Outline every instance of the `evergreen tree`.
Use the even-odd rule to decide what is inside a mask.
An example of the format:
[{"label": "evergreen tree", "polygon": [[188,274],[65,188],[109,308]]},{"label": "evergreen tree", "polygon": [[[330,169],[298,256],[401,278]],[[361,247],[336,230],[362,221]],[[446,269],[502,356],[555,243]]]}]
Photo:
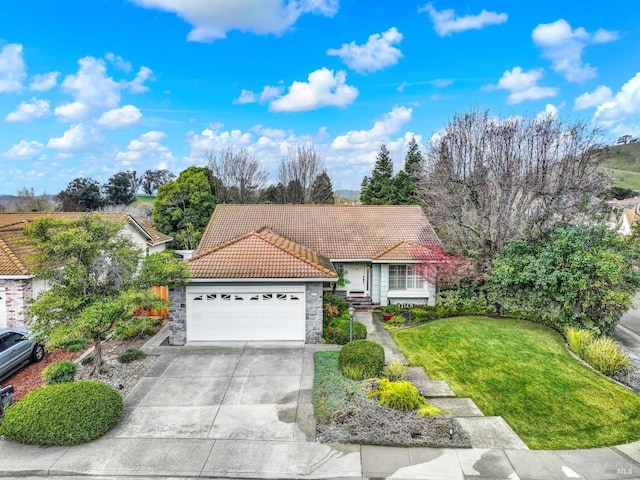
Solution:
[{"label": "evergreen tree", "polygon": [[65,190],[61,191],[56,198],[59,203],[60,201],[62,211],[89,211],[98,209],[104,205],[104,198],[102,197],[100,184],[96,181],[90,178],[79,177],[70,182]]},{"label": "evergreen tree", "polygon": [[327,173],[324,172],[317,176],[311,187],[311,191],[310,195],[312,204],[334,204],[334,195],[331,180]]},{"label": "evergreen tree", "polygon": [[365,205],[386,205],[395,204],[397,193],[393,177],[393,165],[389,155],[389,152],[385,144],[382,144],[371,176],[366,183],[366,186],[362,189],[360,200]]},{"label": "evergreen tree", "polygon": [[403,205],[417,205],[419,202],[416,196],[417,186],[420,176],[420,170],[423,162],[423,158],[416,140],[412,136],[405,159],[404,169],[395,176],[394,181],[397,192],[396,204]]}]

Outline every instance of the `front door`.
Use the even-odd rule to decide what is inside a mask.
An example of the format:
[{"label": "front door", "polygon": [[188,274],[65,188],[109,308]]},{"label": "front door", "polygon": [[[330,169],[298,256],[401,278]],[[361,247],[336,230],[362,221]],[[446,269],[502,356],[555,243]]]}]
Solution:
[{"label": "front door", "polygon": [[345,287],[347,291],[348,295],[361,295],[365,296],[369,294],[367,283],[367,271],[366,264],[359,264],[353,263],[353,264],[344,264],[344,276],[349,282]]}]

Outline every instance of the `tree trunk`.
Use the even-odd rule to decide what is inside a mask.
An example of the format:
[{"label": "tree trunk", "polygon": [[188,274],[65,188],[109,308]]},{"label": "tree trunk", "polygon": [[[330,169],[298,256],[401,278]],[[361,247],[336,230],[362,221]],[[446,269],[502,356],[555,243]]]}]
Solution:
[{"label": "tree trunk", "polygon": [[91,377],[95,377],[99,375],[102,362],[102,348],[101,339],[99,335],[98,337],[94,338],[94,357],[93,368],[90,374]]}]

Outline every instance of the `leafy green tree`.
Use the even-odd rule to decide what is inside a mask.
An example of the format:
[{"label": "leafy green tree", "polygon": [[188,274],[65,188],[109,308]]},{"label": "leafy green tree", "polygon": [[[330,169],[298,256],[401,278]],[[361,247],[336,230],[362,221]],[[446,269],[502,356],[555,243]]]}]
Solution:
[{"label": "leafy green tree", "polygon": [[141,179],[141,186],[143,190],[147,195],[151,195],[158,190],[158,188],[165,184],[169,181],[174,179],[175,175],[169,171],[165,169],[159,170],[146,170],[144,174]]},{"label": "leafy green tree", "polygon": [[105,195],[106,203],[112,205],[128,205],[134,202],[136,198],[136,195],[140,182],[135,171],[127,171],[125,172],[119,172],[112,176],[102,188]]},{"label": "leafy green tree", "polygon": [[66,189],[60,192],[56,198],[61,205],[61,211],[93,211],[103,206],[105,202],[101,192],[101,186],[97,181],[90,178],[78,177],[69,183]]},{"label": "leafy green tree", "polygon": [[55,345],[72,336],[80,335],[93,340],[95,349],[92,376],[99,372],[102,356],[101,341],[107,333],[131,319],[133,311],[137,308],[162,308],[164,302],[147,287],[151,284],[165,284],[171,282],[169,286],[186,283],[188,276],[183,262],[164,256],[162,262],[158,262],[157,257],[149,256],[139,269],[142,253],[128,236],[119,233],[124,225],[104,220],[98,215],[88,215],[76,219],[42,218],[27,225],[24,231],[27,240],[35,249],[32,259],[36,277],[47,280],[51,287],[29,303],[26,314],[33,322],[32,330],[37,333],[39,339]]},{"label": "leafy green tree", "polygon": [[311,187],[310,195],[312,204],[332,204],[335,202],[333,189],[331,179],[325,171],[317,176]]},{"label": "leafy green tree", "polygon": [[547,238],[531,241],[516,240],[507,243],[504,248],[495,258],[492,271],[487,282],[487,288],[494,302],[508,312],[515,312],[560,329],[569,326],[591,329],[598,334],[611,334],[621,316],[632,304],[633,297],[640,285],[640,279],[637,242],[620,238],[610,229],[605,226],[591,226],[561,227],[553,230]]},{"label": "leafy green tree", "polygon": [[416,205],[420,203],[417,197],[417,190],[420,177],[420,172],[423,161],[424,161],[415,137],[412,137],[409,143],[407,154],[406,153],[404,168],[398,172],[394,178],[396,193],[396,204],[401,205]]},{"label": "leafy green tree", "polygon": [[396,200],[397,192],[393,179],[393,164],[389,155],[389,152],[385,144],[382,144],[371,176],[362,190],[360,200],[365,205],[390,205],[395,204]]},{"label": "leafy green tree", "polygon": [[154,225],[158,230],[174,238],[173,244],[176,249],[195,249],[211,216],[216,204],[216,199],[212,193],[210,180],[211,172],[208,168],[192,166],[181,172],[176,180],[170,181],[158,189],[158,193],[154,205],[153,217]]},{"label": "leafy green tree", "polygon": [[271,185],[261,190],[258,201],[259,203],[268,204],[284,204],[286,201],[286,188],[280,182],[276,185]]}]

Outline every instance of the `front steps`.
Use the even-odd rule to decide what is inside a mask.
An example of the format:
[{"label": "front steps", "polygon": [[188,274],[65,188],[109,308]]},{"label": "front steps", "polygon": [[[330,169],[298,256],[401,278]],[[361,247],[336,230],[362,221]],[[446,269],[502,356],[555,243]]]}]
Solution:
[{"label": "front steps", "polygon": [[358,296],[348,296],[347,300],[354,309],[359,310],[372,310],[380,307],[379,302],[373,302],[371,297]]}]

